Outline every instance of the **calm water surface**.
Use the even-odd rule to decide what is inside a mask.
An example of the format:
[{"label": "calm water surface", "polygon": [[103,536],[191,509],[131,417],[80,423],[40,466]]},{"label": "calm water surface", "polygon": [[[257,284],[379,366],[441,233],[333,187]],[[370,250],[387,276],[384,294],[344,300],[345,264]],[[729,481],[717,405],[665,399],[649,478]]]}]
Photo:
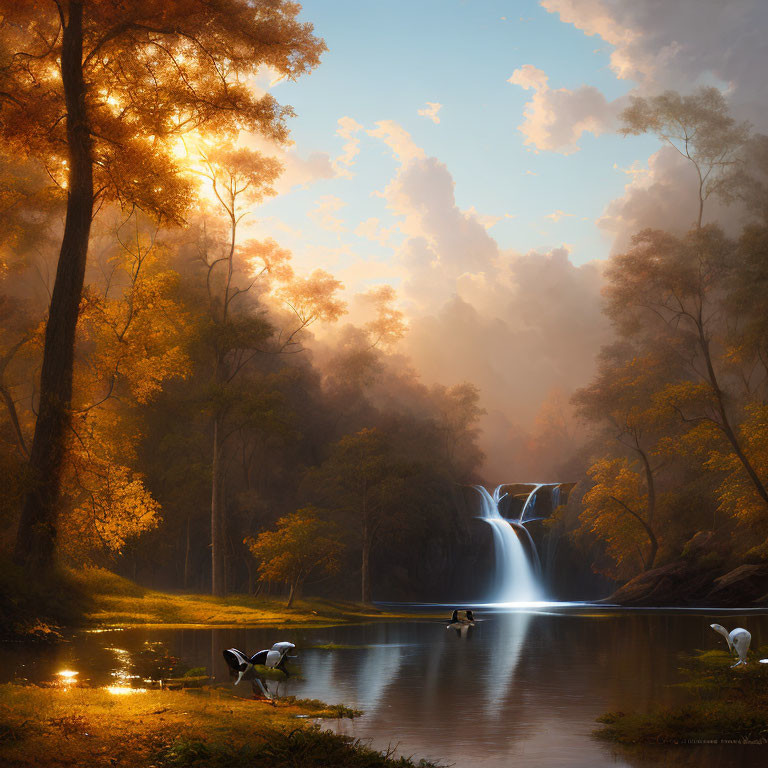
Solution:
[{"label": "calm water surface", "polygon": [[[161,643],[190,667],[206,667],[217,685],[231,686],[221,651],[231,645],[252,653],[283,639],[297,644],[301,675],[280,683],[267,682],[272,692],[344,703],[366,711],[360,719],[335,723],[337,730],[368,740],[379,750],[397,745],[398,752],[463,767],[532,766],[644,766],[649,765],[768,766],[768,746],[735,746],[669,747],[628,755],[591,737],[596,717],[609,710],[642,710],[680,696],[675,689],[679,653],[725,646],[708,625],[716,621],[728,627],[745,626],[753,633],[753,648],[768,643],[768,616],[756,614],[621,611],[573,607],[513,613],[478,612],[477,626],[461,633],[447,628],[444,618],[308,630],[218,629],[182,630],[151,629],[75,633],[68,643],[52,648],[0,647],[1,679],[52,680],[61,669],[71,669],[93,685],[115,685],[137,671],[145,642]],[[310,647],[327,643],[364,647],[325,650]],[[242,682],[236,692],[250,696],[250,685]]]}]

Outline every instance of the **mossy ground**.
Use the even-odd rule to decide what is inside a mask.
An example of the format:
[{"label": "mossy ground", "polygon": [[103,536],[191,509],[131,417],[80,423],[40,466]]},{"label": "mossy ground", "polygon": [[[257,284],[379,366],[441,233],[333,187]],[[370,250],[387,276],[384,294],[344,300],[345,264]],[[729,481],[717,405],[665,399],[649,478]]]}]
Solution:
[{"label": "mossy ground", "polygon": [[69,626],[115,627],[140,625],[185,628],[207,626],[266,626],[278,628],[307,628],[392,619],[413,619],[413,614],[386,612],[369,605],[321,599],[300,599],[289,609],[282,600],[235,594],[219,597],[209,595],[161,592],[144,588],[105,569],[62,570],[49,574],[44,581],[30,580],[9,562],[0,563],[0,624],[4,631],[0,640],[57,639],[57,628]]},{"label": "mossy ground", "polygon": [[601,738],[627,745],[645,744],[751,743],[768,745],[768,665],[760,664],[757,659],[768,657],[768,648],[762,648],[750,654],[749,665],[731,668],[734,658],[724,651],[700,652],[693,656],[684,658],[681,668],[685,681],[678,686],[685,691],[686,702],[674,707],[660,707],[648,713],[632,713],[614,712],[603,715],[599,720],[604,726],[595,733]]},{"label": "mossy ground", "polygon": [[35,766],[127,766],[131,768],[177,766],[268,766],[272,768],[314,766],[359,766],[370,768],[414,765],[411,761],[392,758],[369,749],[354,740],[323,729],[316,724],[317,719],[356,715],[356,711],[311,700],[284,699],[275,703],[238,698],[216,689],[154,690],[116,695],[103,688],[42,688],[9,684],[0,686],[0,764],[13,768],[31,768]]},{"label": "mossy ground", "polygon": [[222,597],[194,594],[170,593],[143,589],[134,583],[101,569],[89,569],[73,575],[91,599],[92,607],[84,616],[89,624],[116,626],[141,624],[183,627],[196,626],[230,626],[237,625],[283,627],[313,627],[396,618],[413,618],[408,614],[389,613],[368,605],[320,599],[299,599],[288,609],[283,600],[258,598],[249,595],[233,594]]}]

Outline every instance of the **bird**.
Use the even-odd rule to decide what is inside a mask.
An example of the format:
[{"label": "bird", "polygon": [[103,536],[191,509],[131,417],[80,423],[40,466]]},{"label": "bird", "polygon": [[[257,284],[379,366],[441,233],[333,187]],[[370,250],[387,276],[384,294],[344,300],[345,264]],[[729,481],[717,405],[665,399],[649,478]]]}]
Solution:
[{"label": "bird", "polygon": [[452,614],[448,628],[457,628],[465,626],[474,626],[474,616],[472,610],[469,609],[460,611],[464,614],[464,617],[459,617],[460,609],[455,609]]},{"label": "bird", "polygon": [[231,671],[238,674],[235,686],[239,683],[244,676],[252,671],[255,665],[261,665],[269,668],[278,669],[288,675],[285,664],[289,652],[296,647],[293,643],[283,641],[274,644],[271,649],[262,650],[249,657],[243,652],[236,648],[231,648],[223,651],[224,658]]},{"label": "bird", "polygon": [[731,653],[736,653],[739,659],[732,667],[747,664],[747,655],[751,641],[751,633],[743,628],[736,628],[729,633],[724,627],[718,624],[711,624],[710,627],[723,636],[726,640]]}]

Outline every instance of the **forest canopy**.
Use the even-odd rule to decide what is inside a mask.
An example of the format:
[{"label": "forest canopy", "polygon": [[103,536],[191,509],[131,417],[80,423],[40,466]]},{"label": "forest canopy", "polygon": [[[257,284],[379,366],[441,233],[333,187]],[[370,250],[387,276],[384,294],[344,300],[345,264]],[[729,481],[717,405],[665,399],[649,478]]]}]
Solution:
[{"label": "forest canopy", "polygon": [[[509,477],[487,478],[488,394],[476,383],[471,365],[446,381],[421,373],[425,362],[404,352],[412,329],[403,289],[386,280],[352,296],[330,260],[297,256],[275,237],[253,236],[248,225],[280,190],[294,110],[258,84],[264,73],[295,81],[319,67],[326,46],[290,1],[113,2],[0,3],[0,452],[2,548],[26,568],[99,563],[153,585],[214,592],[272,590],[298,595],[302,588],[362,599],[446,590],[445,572],[460,560],[469,571],[490,552],[465,486],[524,480],[530,471],[578,484],[576,493],[534,532],[563,576],[575,563],[582,583],[607,587],[684,556],[703,533],[722,569],[768,557],[768,267],[768,139],[732,115],[724,94],[714,88],[629,96],[618,130],[625,136],[652,136],[675,153],[696,205],[682,229],[641,228],[599,268],[607,342],[596,347],[580,387],[541,391],[538,414],[504,461]],[[460,239],[479,226],[475,213],[458,210],[455,241],[422,237],[405,257],[434,266],[455,246],[459,263],[480,257]],[[444,172],[395,131],[400,152],[423,165],[406,165],[383,196],[396,208],[420,171]],[[457,324],[472,329],[472,310],[456,296],[449,307]],[[495,324],[473,342],[494,347]],[[717,219],[722,212],[739,211],[739,225]],[[545,308],[524,306],[532,317]]]}]

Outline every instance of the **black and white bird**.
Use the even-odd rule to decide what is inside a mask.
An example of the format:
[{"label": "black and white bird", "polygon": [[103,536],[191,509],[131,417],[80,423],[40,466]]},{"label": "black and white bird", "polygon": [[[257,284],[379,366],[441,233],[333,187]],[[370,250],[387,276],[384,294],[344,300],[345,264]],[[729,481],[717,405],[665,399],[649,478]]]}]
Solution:
[{"label": "black and white bird", "polygon": [[262,650],[249,657],[239,649],[231,648],[223,651],[223,656],[230,670],[238,675],[235,685],[239,683],[243,677],[253,671],[254,666],[259,665],[274,669],[278,669],[287,674],[285,667],[286,660],[290,651],[295,649],[295,644],[288,642],[278,642],[273,645],[271,649]]},{"label": "black and white bird", "polygon": [[736,654],[739,660],[733,666],[747,665],[747,656],[751,641],[751,633],[743,628],[736,628],[729,633],[722,625],[717,624],[713,624],[709,626],[724,637],[728,643],[729,651]]}]

